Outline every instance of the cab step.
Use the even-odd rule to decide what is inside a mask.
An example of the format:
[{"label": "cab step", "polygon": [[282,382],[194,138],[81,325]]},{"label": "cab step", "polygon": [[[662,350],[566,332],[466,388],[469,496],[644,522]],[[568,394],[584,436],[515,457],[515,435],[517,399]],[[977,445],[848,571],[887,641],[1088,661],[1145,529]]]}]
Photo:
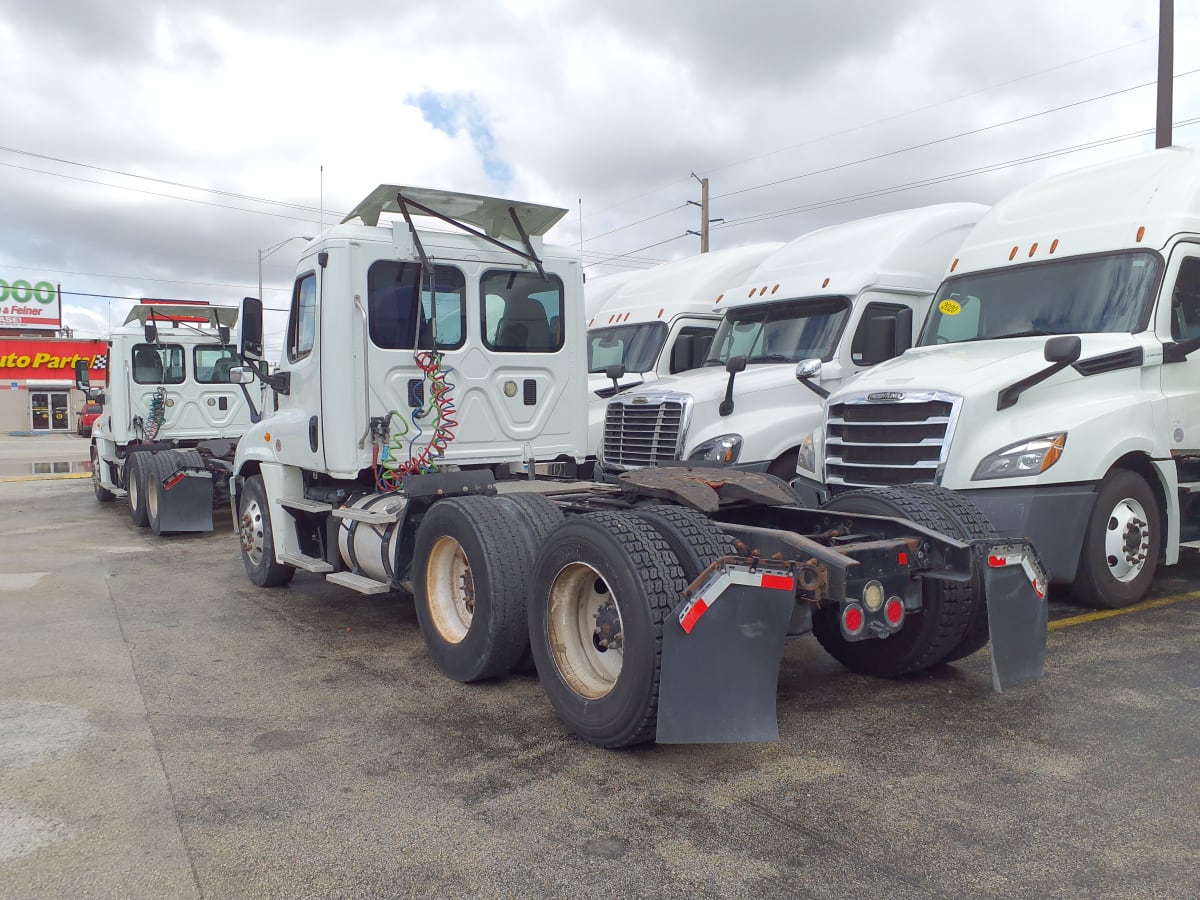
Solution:
[{"label": "cab step", "polygon": [[315,513],[330,512],[333,508],[331,504],[325,502],[317,501],[305,498],[287,498],[279,501],[280,505],[286,509],[310,513]]},{"label": "cab step", "polygon": [[333,571],[333,566],[325,560],[298,553],[296,554],[280,554],[279,562],[311,573],[328,573]]},{"label": "cab step", "polygon": [[358,521],[368,524],[391,524],[399,521],[403,511],[403,507],[395,511],[343,507],[332,510],[331,515],[336,518]]},{"label": "cab step", "polygon": [[339,571],[326,575],[326,581],[346,587],[359,593],[368,595],[385,593],[391,590],[390,585],[364,576],[345,571]]}]

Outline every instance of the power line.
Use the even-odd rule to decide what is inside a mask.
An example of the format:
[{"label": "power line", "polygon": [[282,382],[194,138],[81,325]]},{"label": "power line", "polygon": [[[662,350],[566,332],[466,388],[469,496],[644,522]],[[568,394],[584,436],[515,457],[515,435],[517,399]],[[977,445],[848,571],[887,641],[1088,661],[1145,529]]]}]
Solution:
[{"label": "power line", "polygon": [[[1154,38],[1146,38],[1111,48],[1011,79],[982,87],[956,97],[936,102],[830,133],[799,143],[716,167],[709,167],[709,171],[721,171],[781,153],[868,128],[941,106],[957,102],[979,94],[1085,62],[1154,40]],[[688,179],[679,179],[605,207],[592,215],[599,215],[640,199],[653,195],[674,186],[685,183]]]},{"label": "power line", "polygon": [[[719,228],[726,228],[740,226],[848,203],[934,185],[1065,155],[1072,153],[1146,136],[1155,132],[1151,128],[1033,155],[1026,157],[906,183],[817,202],[802,206],[730,220]],[[1200,116],[1174,123],[1175,128],[1200,123]]]},{"label": "power line", "polygon": [[[1052,108],[955,134],[863,158],[815,170],[718,195],[712,199],[720,199],[745,193],[847,168],[853,166],[876,161],[914,150],[921,149],[1006,126],[1015,124],[1144,88],[1156,85],[1152,81]],[[1200,72],[1200,67],[1174,76],[1178,78]]]},{"label": "power line", "polygon": [[592,265],[612,263],[614,260],[621,259],[630,255],[644,250],[663,245],[689,236],[685,233],[639,248],[632,250],[625,254],[612,255],[606,259],[599,260],[595,262],[585,264],[582,268],[586,268]]}]

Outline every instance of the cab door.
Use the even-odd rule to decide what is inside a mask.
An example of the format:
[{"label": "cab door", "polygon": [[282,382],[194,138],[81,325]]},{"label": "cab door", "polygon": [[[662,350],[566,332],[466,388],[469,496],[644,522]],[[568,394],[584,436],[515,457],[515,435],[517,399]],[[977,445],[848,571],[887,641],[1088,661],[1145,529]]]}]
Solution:
[{"label": "cab door", "polygon": [[1166,346],[1160,372],[1167,413],[1166,432],[1167,449],[1171,452],[1200,452],[1200,348],[1190,353],[1186,359],[1173,359],[1170,345],[1195,339],[1200,341],[1200,243],[1180,243],[1171,253],[1163,284],[1155,330]]}]

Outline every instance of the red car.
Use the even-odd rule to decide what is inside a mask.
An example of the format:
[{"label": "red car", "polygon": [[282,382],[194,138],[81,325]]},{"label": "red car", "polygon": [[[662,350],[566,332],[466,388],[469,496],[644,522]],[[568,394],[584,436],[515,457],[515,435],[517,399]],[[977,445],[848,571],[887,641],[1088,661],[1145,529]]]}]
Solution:
[{"label": "red car", "polygon": [[82,437],[88,437],[91,435],[93,423],[99,418],[102,412],[103,408],[102,404],[91,402],[87,402],[80,410],[77,417],[77,428],[78,434]]}]

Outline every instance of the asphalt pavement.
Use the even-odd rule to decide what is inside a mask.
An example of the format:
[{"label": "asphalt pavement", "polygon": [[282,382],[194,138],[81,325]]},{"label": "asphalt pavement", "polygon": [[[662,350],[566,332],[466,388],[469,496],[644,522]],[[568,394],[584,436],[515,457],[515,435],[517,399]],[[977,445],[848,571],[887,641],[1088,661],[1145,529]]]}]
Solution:
[{"label": "asphalt pavement", "polygon": [[806,638],[790,644],[779,680],[780,743],[601,751],[572,738],[557,722],[533,675],[467,687],[442,678],[427,658],[410,599],[401,594],[363,597],[301,572],[288,588],[256,589],[245,577],[226,515],[212,534],[163,538],[132,526],[125,501],[97,504],[87,480],[59,478],[0,482],[0,897],[753,897],[1195,897],[1200,884],[1200,598],[1200,565],[1189,563],[1158,580],[1155,602],[1123,615],[1096,619],[1057,604],[1044,680],[1002,696],[991,692],[987,652],[914,678],[886,682],[849,674]]}]

